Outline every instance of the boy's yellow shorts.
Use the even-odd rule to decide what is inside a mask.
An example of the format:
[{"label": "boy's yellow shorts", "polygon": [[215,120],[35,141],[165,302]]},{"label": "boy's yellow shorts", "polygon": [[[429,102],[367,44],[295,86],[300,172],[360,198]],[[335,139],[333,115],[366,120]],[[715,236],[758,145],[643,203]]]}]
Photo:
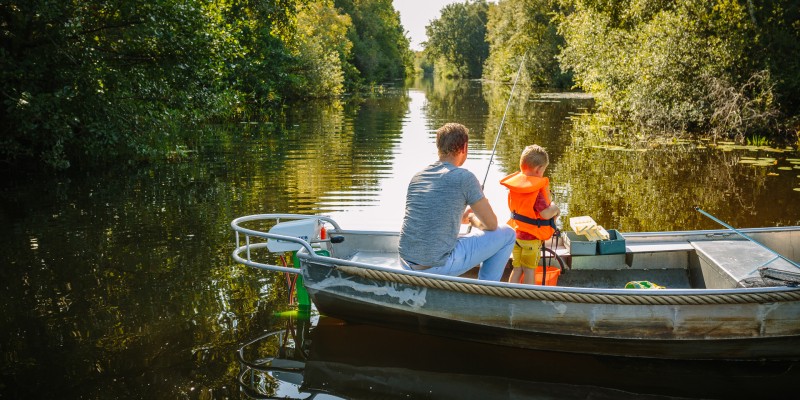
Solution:
[{"label": "boy's yellow shorts", "polygon": [[512,258],[513,256],[512,265],[514,267],[522,267],[532,269],[536,268],[538,266],[541,256],[541,252],[542,240],[528,240],[516,239],[515,245],[512,251]]}]

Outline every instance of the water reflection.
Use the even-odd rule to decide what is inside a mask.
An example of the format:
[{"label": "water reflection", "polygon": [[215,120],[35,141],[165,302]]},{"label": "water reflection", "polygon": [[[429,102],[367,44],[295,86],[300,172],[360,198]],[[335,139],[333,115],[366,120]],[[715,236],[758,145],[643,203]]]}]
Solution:
[{"label": "water reflection", "polygon": [[794,391],[793,384],[800,374],[795,363],[665,361],[593,356],[518,349],[448,339],[344,322],[322,316],[306,336],[308,324],[288,320],[286,330],[264,335],[242,346],[242,370],[240,382],[245,393],[254,398],[316,398],[321,393],[346,399],[369,398],[397,399],[406,398],[469,399],[502,398],[537,399],[548,398],[571,399],[602,398],[627,399],[654,398],[784,398]]},{"label": "water reflection", "polygon": [[726,152],[711,148],[702,148],[692,144],[676,144],[652,147],[644,150],[611,150],[603,148],[572,144],[566,148],[565,155],[553,171],[554,181],[568,201],[568,213],[575,215],[589,214],[605,222],[606,226],[618,226],[623,231],[650,231],[692,229],[717,229],[722,228],[694,211],[693,206],[699,205],[716,213],[733,226],[746,227],[797,225],[800,221],[800,209],[794,201],[790,174],[772,174],[781,164],[765,167],[756,167],[739,163],[739,159],[750,152]]},{"label": "water reflection", "polygon": [[[493,164],[488,163],[511,86],[473,81],[422,81],[366,100],[298,103],[268,122],[227,124],[196,132],[198,151],[189,157],[148,164],[112,165],[94,170],[32,176],[7,176],[0,188],[0,283],[0,398],[231,398],[239,395],[235,379],[240,367],[234,353],[242,341],[274,327],[273,312],[285,309],[288,299],[285,277],[235,265],[231,258],[233,240],[229,221],[243,215],[262,213],[329,213],[346,228],[399,229],[407,184],[413,173],[437,158],[433,131],[447,121],[463,122],[471,129],[470,154],[465,166],[481,178],[488,172],[486,195],[502,217],[507,195],[496,181],[516,168],[523,146],[540,142],[550,151],[553,188],[565,216],[587,214],[608,227],[619,231],[718,228],[689,208],[696,204],[738,227],[800,224],[797,152],[770,153],[750,148],[724,149],[669,143],[641,151],[621,151],[592,144],[572,129],[572,117],[591,108],[592,100],[581,96],[544,95],[519,91],[512,100]],[[453,360],[439,359],[439,365],[458,364],[463,358],[453,351]],[[753,163],[751,158],[774,158],[774,164]],[[351,346],[354,357],[367,357]]]}]

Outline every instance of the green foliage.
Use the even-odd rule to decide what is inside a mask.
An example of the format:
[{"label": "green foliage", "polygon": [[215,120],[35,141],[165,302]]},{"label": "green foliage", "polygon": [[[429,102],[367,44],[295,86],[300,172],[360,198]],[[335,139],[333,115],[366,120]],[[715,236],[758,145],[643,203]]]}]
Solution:
[{"label": "green foliage", "polygon": [[303,71],[301,75],[304,82],[300,85],[308,97],[322,97],[330,95],[339,95],[343,92],[345,71],[352,67],[347,60],[350,56],[352,44],[347,38],[348,29],[352,26],[350,17],[346,15],[340,15],[333,6],[332,0],[324,0],[299,7],[296,39],[291,52],[298,61],[297,67]]},{"label": "green foliage", "polygon": [[482,75],[483,64],[489,53],[489,48],[486,42],[486,28],[487,14],[489,7],[485,0],[468,0],[463,3],[455,3],[445,6],[441,11],[441,16],[425,27],[428,40],[425,44],[426,50],[435,62],[435,69],[438,75],[476,78]]},{"label": "green foliage", "polygon": [[797,112],[798,52],[800,48],[800,29],[795,28],[798,5],[785,1],[756,6],[750,1],[717,0],[713,1],[690,0],[660,1],[630,0],[622,1],[562,0],[564,11],[559,20],[559,29],[567,42],[560,56],[561,66],[574,72],[577,85],[596,96],[600,110],[617,120],[630,122],[636,131],[652,133],[692,132],[740,138],[769,129],[774,136],[782,131],[777,121],[782,112]]},{"label": "green foliage", "polygon": [[756,31],[756,43],[749,54],[757,61],[757,68],[768,70],[775,84],[776,102],[780,105],[784,115],[797,116],[800,112],[800,4],[796,1],[782,0],[780,1],[748,2],[748,10]]},{"label": "green foliage", "polygon": [[[389,0],[348,1],[353,17],[340,13],[331,0],[103,0],[88,2],[39,0],[10,0],[0,3],[0,93],[2,97],[0,137],[0,162],[9,165],[43,165],[61,170],[75,163],[132,161],[174,156],[176,149],[186,149],[195,139],[190,137],[200,123],[269,113],[293,99],[338,96],[364,79],[371,82],[402,78],[412,65],[412,55],[398,16]],[[357,32],[356,43],[348,38]]]},{"label": "green foliage", "polygon": [[393,7],[391,0],[334,0],[334,4],[352,19],[352,26],[348,34],[349,38],[353,45],[351,62],[360,73],[360,79],[369,84],[381,83],[392,80],[402,79],[413,72],[413,54],[410,49],[410,43],[400,22],[400,15]]},{"label": "green foliage", "polygon": [[415,67],[415,74],[422,74],[428,76],[432,75],[434,70],[434,62],[430,58],[427,51],[423,50],[424,51],[415,52],[415,59],[414,63]]},{"label": "green foliage", "polygon": [[521,84],[542,87],[569,88],[572,84],[570,74],[562,73],[556,57],[564,41],[558,33],[552,18],[558,11],[557,5],[551,0],[507,0],[489,8],[486,37],[490,48],[489,57],[485,63],[483,77],[490,80],[507,81],[513,80],[520,62],[525,58],[524,74],[520,79]]},{"label": "green foliage", "polygon": [[769,145],[769,142],[767,138],[763,136],[757,135],[755,135],[755,136],[747,138],[746,143],[751,146],[765,146]]},{"label": "green foliage", "polygon": [[[142,0],[79,2],[27,0],[7,2],[0,7],[3,18],[0,86],[4,105],[0,114],[3,121],[0,158],[8,164],[31,160],[56,168],[65,168],[74,162],[148,158],[179,145],[171,136],[177,126],[190,126],[234,107],[237,97],[225,80],[235,75],[234,88],[243,86],[236,69],[250,49],[244,34],[245,21],[233,16],[251,9],[245,0],[220,3],[210,0],[187,3],[181,0]],[[282,14],[272,7],[259,15],[265,22]]]}]

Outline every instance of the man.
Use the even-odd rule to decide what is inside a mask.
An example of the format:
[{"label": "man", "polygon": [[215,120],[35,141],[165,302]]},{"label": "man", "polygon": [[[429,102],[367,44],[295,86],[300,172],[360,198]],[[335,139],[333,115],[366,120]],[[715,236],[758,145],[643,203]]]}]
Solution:
[{"label": "man", "polygon": [[[409,184],[406,201],[405,214],[401,231],[399,250],[405,268],[430,273],[458,276],[481,263],[478,279],[497,281],[501,279],[515,241],[515,232],[510,226],[498,224],[498,220],[475,175],[461,167],[467,158],[468,146],[468,130],[464,125],[449,122],[437,130],[436,141],[439,159],[415,175]],[[468,235],[459,237],[460,224],[471,224],[475,229]]]}]

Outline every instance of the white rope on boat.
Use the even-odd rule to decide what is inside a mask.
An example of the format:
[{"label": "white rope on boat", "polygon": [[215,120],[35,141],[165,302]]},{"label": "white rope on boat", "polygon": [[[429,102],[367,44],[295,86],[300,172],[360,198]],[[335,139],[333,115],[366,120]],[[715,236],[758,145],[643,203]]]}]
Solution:
[{"label": "white rope on boat", "polygon": [[520,288],[492,286],[444,280],[419,276],[347,266],[339,265],[334,267],[345,273],[370,279],[387,281],[430,288],[476,294],[481,294],[511,298],[580,303],[629,305],[712,305],[735,304],[759,304],[777,302],[787,302],[800,300],[800,288],[792,290],[769,292],[714,294],[681,294],[659,295],[649,291],[647,295],[637,293],[635,289],[631,289],[631,294],[620,295],[616,294],[596,294],[537,290],[536,288]]}]

